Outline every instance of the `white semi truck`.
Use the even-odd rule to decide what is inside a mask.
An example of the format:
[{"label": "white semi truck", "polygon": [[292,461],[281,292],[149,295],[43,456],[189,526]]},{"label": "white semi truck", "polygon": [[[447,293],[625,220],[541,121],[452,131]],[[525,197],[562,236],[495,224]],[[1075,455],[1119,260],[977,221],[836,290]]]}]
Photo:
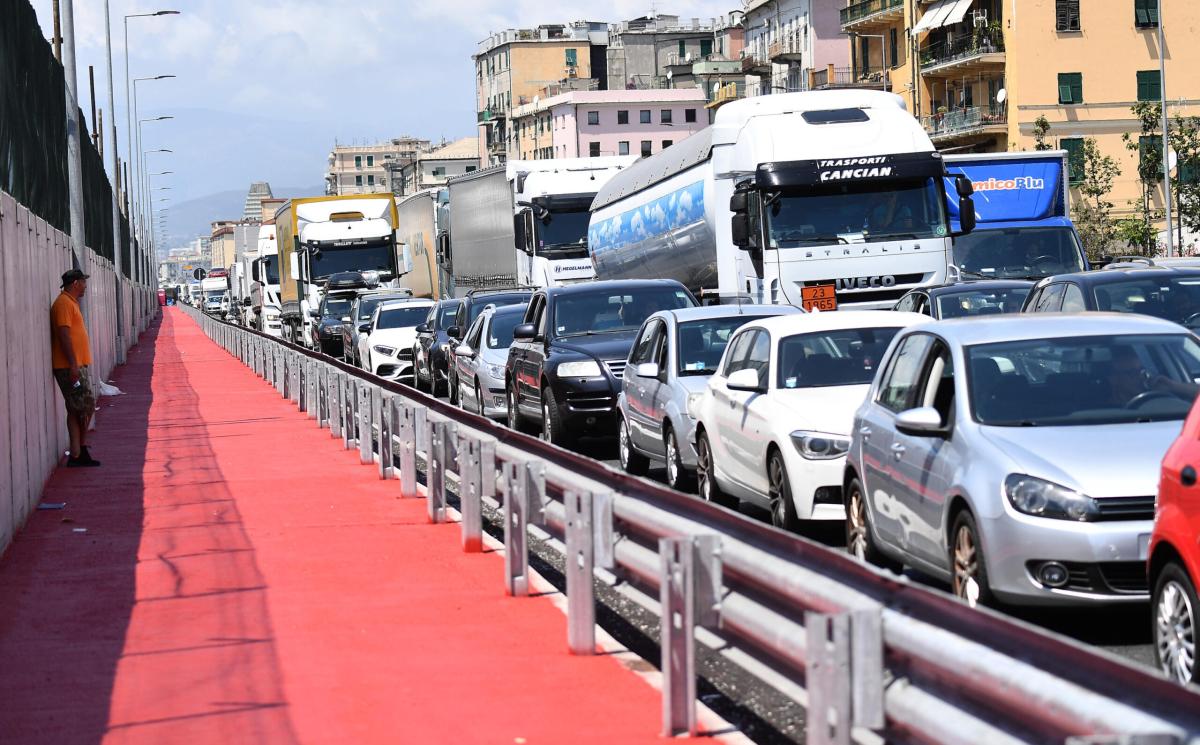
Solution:
[{"label": "white semi truck", "polygon": [[[835,90],[763,96],[734,101],[718,109],[713,125],[621,172],[602,188],[593,202],[588,244],[598,279],[672,278],[709,301],[782,303],[826,310],[842,305],[863,308],[890,308],[908,289],[945,282],[951,255],[951,231],[943,182],[946,168],[925,132],[896,95],[877,91]],[[962,214],[974,216],[968,180],[955,180]],[[973,227],[970,217],[962,223],[962,233]]]},{"label": "white semi truck", "polygon": [[247,315],[251,327],[273,336],[281,336],[280,280],[277,243],[275,237],[275,223],[267,222],[260,227],[256,247],[250,262],[250,304]]},{"label": "white semi truck", "polygon": [[472,289],[519,286],[546,287],[592,279],[595,273],[587,251],[587,232],[590,206],[600,188],[623,169],[630,167],[637,159],[633,156],[516,161],[456,177],[448,181],[449,223],[439,246],[439,263],[451,286],[441,288],[443,296],[462,296]]},{"label": "white semi truck", "polygon": [[203,300],[202,310],[212,315],[222,316],[227,309],[223,304],[227,299],[227,293],[229,288],[227,270],[223,269],[212,269],[200,283]]}]

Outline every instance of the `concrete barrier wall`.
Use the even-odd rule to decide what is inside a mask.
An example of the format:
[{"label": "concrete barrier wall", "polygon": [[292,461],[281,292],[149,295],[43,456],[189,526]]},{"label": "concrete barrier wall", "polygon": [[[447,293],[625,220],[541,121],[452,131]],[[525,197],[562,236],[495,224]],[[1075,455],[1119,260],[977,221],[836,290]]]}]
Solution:
[{"label": "concrete barrier wall", "polygon": [[[49,309],[59,291],[61,274],[72,267],[70,237],[34,215],[6,192],[0,192],[0,347],[3,351],[3,362],[0,366],[0,556],[38,503],[45,484],[65,450],[67,442],[64,403],[51,374],[51,336]],[[107,380],[117,362],[115,293],[117,279],[112,263],[85,247],[82,270],[91,276],[83,307],[91,342],[94,380]],[[130,329],[124,336],[128,347],[148,325],[157,308],[156,297],[149,288],[137,287],[121,276],[123,304]]]}]

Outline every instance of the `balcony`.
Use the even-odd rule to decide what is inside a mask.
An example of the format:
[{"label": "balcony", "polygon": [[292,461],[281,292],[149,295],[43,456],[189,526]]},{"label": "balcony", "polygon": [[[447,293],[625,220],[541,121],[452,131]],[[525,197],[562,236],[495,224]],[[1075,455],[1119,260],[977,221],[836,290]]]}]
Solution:
[{"label": "balcony", "polygon": [[963,36],[925,45],[920,48],[921,75],[938,77],[943,76],[957,76],[1004,65],[1006,60],[1005,46],[1002,32],[998,29],[974,34],[970,36]]},{"label": "balcony", "polygon": [[723,84],[719,87],[714,95],[711,96],[706,108],[715,110],[724,104],[745,97],[746,93],[745,83],[742,81],[734,81]]},{"label": "balcony", "polygon": [[791,36],[770,44],[768,56],[772,63],[787,64],[791,62],[800,62],[802,58],[801,40],[797,37]]},{"label": "balcony", "polygon": [[752,52],[744,51],[742,58],[742,72],[749,75],[768,76],[771,74],[771,64],[769,60]]},{"label": "balcony", "polygon": [[841,27],[843,31],[863,31],[890,25],[895,22],[904,20],[904,0],[861,0],[841,9],[840,14]]},{"label": "balcony", "polygon": [[494,109],[490,107],[478,112],[477,119],[477,124],[482,124],[495,123],[505,119],[506,115],[503,109]]},{"label": "balcony", "polygon": [[844,88],[862,88],[878,90],[890,90],[890,80],[883,70],[867,71],[860,71],[856,74],[852,68],[844,67],[835,67],[831,65],[826,68],[812,71],[809,83],[809,88],[814,90]]},{"label": "balcony", "polygon": [[992,104],[988,106],[959,108],[948,112],[922,117],[922,124],[933,142],[939,146],[952,143],[972,141],[1007,132],[1007,108],[1002,104]]}]

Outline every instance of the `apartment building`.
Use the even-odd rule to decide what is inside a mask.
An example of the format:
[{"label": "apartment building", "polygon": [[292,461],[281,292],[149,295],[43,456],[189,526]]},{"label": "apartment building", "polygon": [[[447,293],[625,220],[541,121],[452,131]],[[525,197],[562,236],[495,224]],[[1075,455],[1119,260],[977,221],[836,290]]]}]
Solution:
[{"label": "apartment building", "polygon": [[512,139],[508,147],[514,158],[538,159],[635,155],[647,156],[663,150],[709,125],[704,92],[698,88],[676,89],[583,91],[571,92],[515,108],[512,114]]},{"label": "apartment building", "polygon": [[[674,15],[653,14],[609,26],[609,43],[606,60],[608,88],[634,90],[681,88],[697,87],[702,80],[694,74],[697,63],[727,60],[738,57],[741,45],[740,26],[727,18],[705,19],[694,18],[684,19]],[[737,29],[731,36],[729,28]]]},{"label": "apartment building", "polygon": [[[940,149],[954,152],[1033,150],[1035,121],[1044,116],[1049,124],[1048,144],[1075,153],[1087,137],[1095,138],[1101,152],[1114,158],[1121,170],[1110,196],[1117,218],[1132,214],[1130,203],[1141,196],[1137,175],[1139,153],[1128,151],[1122,137],[1127,132],[1136,138],[1140,126],[1129,109],[1140,100],[1158,100],[1162,92],[1159,59],[1157,0],[859,0],[840,10],[842,29],[851,39],[852,65],[857,75],[880,73],[890,89],[904,97]],[[1200,4],[1165,2],[1166,90],[1171,114],[1200,115],[1200,47],[1193,43],[1200,25]],[[1161,186],[1154,198],[1158,209],[1162,206]],[[1143,147],[1162,147],[1147,137]],[[1075,163],[1072,178],[1080,176]]]},{"label": "apartment building", "polygon": [[234,262],[236,257],[235,228],[239,223],[238,221],[213,221],[212,226],[212,232],[209,239],[209,246],[210,266],[214,268],[229,268]]},{"label": "apartment building", "polygon": [[847,86],[855,82],[870,87],[881,87],[882,82],[871,80],[869,76],[860,81],[850,75],[850,45],[841,28],[839,11],[845,0],[748,0],[741,24],[745,30],[745,45],[741,58],[742,70],[747,76],[747,95],[765,95],[775,92],[796,91],[840,85]]},{"label": "apartment building", "polygon": [[492,165],[504,162],[508,158],[509,124],[512,108],[532,103],[535,97],[541,98],[548,88],[605,88],[607,83],[603,75],[608,37],[607,25],[599,22],[578,21],[570,24],[548,24],[529,29],[509,29],[494,33],[480,43],[475,55],[478,138],[478,156],[481,164]]},{"label": "apartment building", "polygon": [[326,195],[345,195],[379,193],[391,191],[389,165],[408,163],[430,150],[430,140],[404,136],[386,142],[367,145],[335,145],[328,157],[328,168],[326,178]]},{"label": "apartment building", "polygon": [[268,182],[252,182],[245,201],[242,219],[252,221],[261,221],[263,213],[262,204],[263,200],[272,198],[272,193],[271,188]]},{"label": "apartment building", "polygon": [[477,170],[479,166],[478,143],[477,138],[472,137],[445,144],[417,157],[417,159],[402,166],[394,183],[399,185],[397,196],[413,194],[426,189],[445,184],[449,178]]}]

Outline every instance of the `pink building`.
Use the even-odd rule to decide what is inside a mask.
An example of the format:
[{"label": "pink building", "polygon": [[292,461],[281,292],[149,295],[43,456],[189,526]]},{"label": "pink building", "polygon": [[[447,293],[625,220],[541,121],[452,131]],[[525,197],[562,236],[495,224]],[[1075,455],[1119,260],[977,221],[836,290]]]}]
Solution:
[{"label": "pink building", "polygon": [[512,112],[512,138],[509,153],[513,159],[537,159],[610,156],[631,154],[644,156],[656,153],[706,127],[709,123],[704,92],[696,88],[672,89],[573,91],[515,108]]}]

